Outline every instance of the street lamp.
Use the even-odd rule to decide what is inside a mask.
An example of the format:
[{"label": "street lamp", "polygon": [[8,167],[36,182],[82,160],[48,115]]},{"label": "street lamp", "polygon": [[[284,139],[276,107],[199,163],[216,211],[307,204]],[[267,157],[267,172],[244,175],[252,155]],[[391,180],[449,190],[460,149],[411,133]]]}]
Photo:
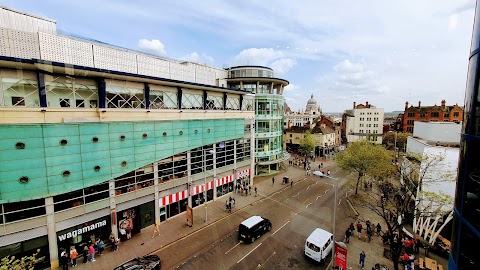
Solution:
[{"label": "street lamp", "polygon": [[[339,179],[326,175],[320,171],[314,171],[313,174],[317,176],[329,178],[329,179],[334,180],[335,184],[334,191],[334,199],[333,218],[333,231],[334,243],[336,243],[335,230],[336,232],[336,217],[337,201],[338,183]],[[335,250],[333,250],[332,253],[333,253],[332,256],[333,266],[335,266]]]},{"label": "street lamp", "polygon": [[207,217],[208,213],[207,208],[207,194],[206,177],[206,151],[208,150],[208,153],[213,154],[215,153],[214,150],[210,149],[210,150],[206,149],[202,149],[203,157],[203,163],[204,181],[204,196],[205,214],[205,222],[207,222]]}]

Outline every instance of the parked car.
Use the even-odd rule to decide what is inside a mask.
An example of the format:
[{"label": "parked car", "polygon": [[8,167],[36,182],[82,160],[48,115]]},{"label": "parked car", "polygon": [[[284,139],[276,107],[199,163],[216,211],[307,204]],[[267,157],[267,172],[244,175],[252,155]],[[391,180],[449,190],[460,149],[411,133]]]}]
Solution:
[{"label": "parked car", "polygon": [[238,236],[239,240],[246,242],[250,242],[252,243],[258,238],[266,232],[271,230],[272,226],[271,221],[267,219],[259,216],[253,216],[243,221],[239,226],[239,232]]},{"label": "parked car", "polygon": [[155,255],[147,255],[142,257],[138,257],[126,262],[119,266],[113,269],[116,270],[159,270],[161,266],[161,261],[159,256]]}]

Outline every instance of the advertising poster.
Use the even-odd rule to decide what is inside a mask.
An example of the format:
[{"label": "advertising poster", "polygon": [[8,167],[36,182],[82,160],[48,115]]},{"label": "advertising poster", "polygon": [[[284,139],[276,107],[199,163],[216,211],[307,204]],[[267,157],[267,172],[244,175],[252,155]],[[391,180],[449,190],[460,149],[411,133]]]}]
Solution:
[{"label": "advertising poster", "polygon": [[338,245],[336,245],[336,250],[335,248],[336,255],[335,264],[337,268],[336,269],[342,270],[346,270],[347,268],[347,249]]}]

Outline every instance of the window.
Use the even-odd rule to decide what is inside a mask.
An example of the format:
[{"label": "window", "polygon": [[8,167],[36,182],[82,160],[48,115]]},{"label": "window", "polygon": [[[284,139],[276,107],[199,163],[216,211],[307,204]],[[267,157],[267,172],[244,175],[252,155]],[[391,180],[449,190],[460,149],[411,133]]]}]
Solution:
[{"label": "window", "polygon": [[107,99],[106,103],[108,108],[145,108],[144,92],[143,88],[143,84],[124,81],[107,80],[106,90],[107,94]]},{"label": "window", "polygon": [[371,121],[371,118],[367,118],[367,121]]},{"label": "window", "polygon": [[378,118],[374,118],[374,121],[378,121],[380,119]]},{"label": "window", "polygon": [[226,107],[225,109],[228,110],[239,110],[240,108],[240,99],[237,97],[233,97],[227,96]]},{"label": "window", "polygon": [[439,117],[439,112],[432,112],[431,115],[431,117]]},{"label": "window", "polygon": [[361,124],[358,126],[363,127],[364,127],[364,124]]},{"label": "window", "polygon": [[414,120],[407,120],[407,124],[413,125],[414,124]]},{"label": "window", "polygon": [[415,112],[408,112],[407,116],[410,117],[414,117],[415,116]]},{"label": "window", "polygon": [[25,106],[25,99],[22,97],[13,97],[11,98],[12,100],[12,105],[15,106]]},{"label": "window", "polygon": [[449,117],[449,113],[444,113],[444,117],[448,118]]},{"label": "window", "polygon": [[455,117],[459,117],[459,112],[454,112],[453,115]]},{"label": "window", "polygon": [[199,93],[183,93],[182,98],[182,109],[203,109],[203,94]]},{"label": "window", "polygon": [[177,91],[173,87],[169,87],[154,85],[150,85],[151,89],[150,90],[150,109],[178,109],[178,98]]},{"label": "window", "polygon": [[93,101],[97,102],[98,100],[97,85],[95,81],[86,79],[60,76],[45,75],[45,87],[48,105],[50,107],[65,107],[84,108]]},{"label": "window", "polygon": [[359,133],[363,133],[363,130],[359,130]]},{"label": "window", "polygon": [[407,127],[407,132],[412,133],[413,133],[413,127]]},{"label": "window", "polygon": [[59,104],[60,102],[60,107],[70,107],[70,99],[60,99]]},{"label": "window", "polygon": [[364,121],[364,118],[362,117],[361,116],[360,121]]},{"label": "window", "polygon": [[374,124],[374,127],[378,127],[378,124]]},{"label": "window", "polygon": [[421,113],[420,116],[421,118],[425,118],[425,113]]}]

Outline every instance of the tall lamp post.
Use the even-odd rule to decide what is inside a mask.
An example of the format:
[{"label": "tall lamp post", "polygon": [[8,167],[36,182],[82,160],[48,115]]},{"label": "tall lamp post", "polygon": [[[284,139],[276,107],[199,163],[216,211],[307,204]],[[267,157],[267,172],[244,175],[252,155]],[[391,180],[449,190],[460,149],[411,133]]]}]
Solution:
[{"label": "tall lamp post", "polygon": [[[205,213],[205,222],[207,222],[208,211],[207,210],[207,194],[206,177],[206,161],[207,155],[206,157],[207,149],[204,149],[202,150],[203,154],[203,163],[204,181],[204,195]],[[215,153],[214,150],[210,149],[212,150],[208,150],[208,153],[213,154]]]},{"label": "tall lamp post", "polygon": [[[334,243],[336,243],[336,239],[335,235],[336,229],[336,215],[337,203],[338,183],[339,179],[326,175],[320,171],[314,171],[313,174],[318,176],[323,177],[330,178],[328,179],[334,180],[335,184],[334,189],[334,199],[333,218],[333,231]],[[332,256],[333,266],[335,266],[335,255],[336,257],[335,250],[334,249]]]}]

